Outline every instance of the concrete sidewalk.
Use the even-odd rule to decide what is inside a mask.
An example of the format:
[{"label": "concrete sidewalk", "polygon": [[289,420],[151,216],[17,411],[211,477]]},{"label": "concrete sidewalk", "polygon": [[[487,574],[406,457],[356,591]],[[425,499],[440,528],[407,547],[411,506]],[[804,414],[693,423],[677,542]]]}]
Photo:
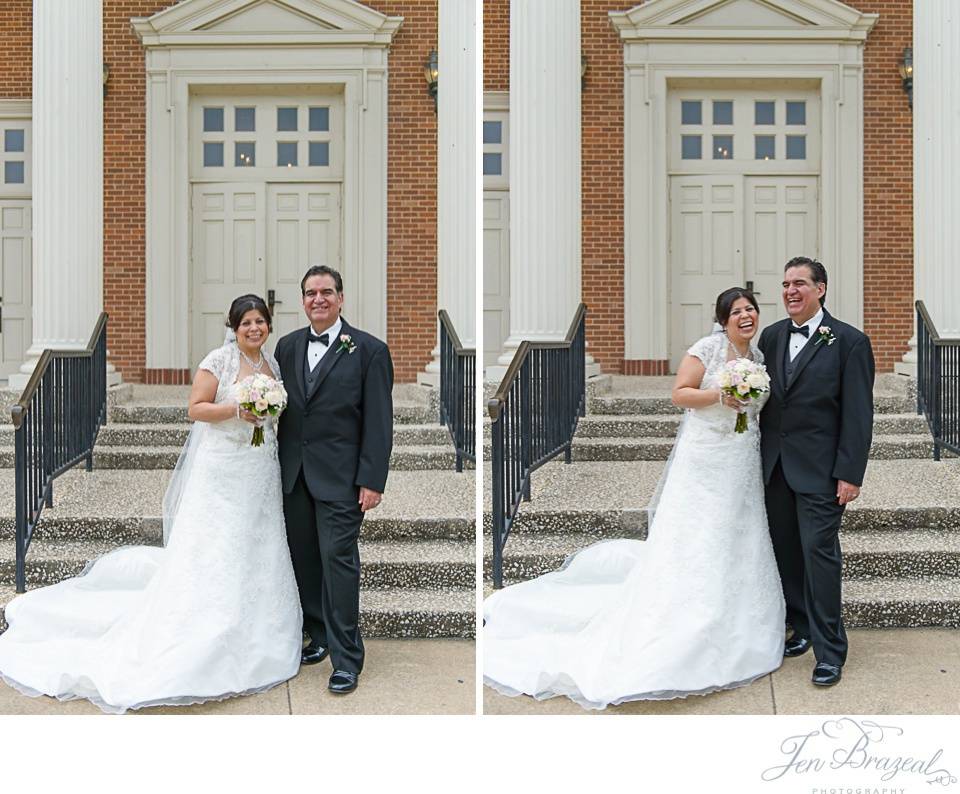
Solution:
[{"label": "concrete sidewalk", "polygon": [[[331,669],[329,661],[311,667],[303,667],[294,679],[258,695],[182,707],[158,707],[130,713],[137,714],[198,714],[271,715],[349,714],[355,715],[394,714],[475,714],[475,643],[469,640],[365,639],[366,659],[359,687],[355,692],[342,696],[332,695],[326,688]],[[0,715],[40,714],[45,715],[83,714],[101,714],[100,710],[85,700],[59,702],[52,698],[29,698],[0,683]]]},{"label": "concrete sidewalk", "polygon": [[960,714],[960,630],[936,628],[907,628],[903,629],[860,629],[848,631],[849,653],[840,683],[830,688],[814,687],[810,681],[814,660],[812,653],[785,661],[780,669],[746,687],[729,691],[666,701],[636,701],[598,711],[586,711],[563,696],[539,702],[529,697],[505,697],[484,686],[484,714],[666,714],[741,715],[806,714]]}]

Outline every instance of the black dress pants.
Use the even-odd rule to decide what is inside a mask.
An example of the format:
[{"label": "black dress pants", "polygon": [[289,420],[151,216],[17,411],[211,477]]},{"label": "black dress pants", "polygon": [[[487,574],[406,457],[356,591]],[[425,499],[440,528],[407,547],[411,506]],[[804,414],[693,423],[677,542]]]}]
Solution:
[{"label": "black dress pants", "polygon": [[360,561],[358,543],[363,514],[356,499],[344,502],[316,500],[311,494],[301,471],[292,491],[284,496],[284,513],[288,540],[304,616],[304,628],[314,643],[329,649],[333,669],[358,673],[363,669],[364,651],[359,624]]},{"label": "black dress pants", "polygon": [[810,494],[794,492],[786,480],[779,460],[765,490],[765,500],[772,541],[785,597],[787,621],[793,626],[795,634],[811,640],[817,661],[840,665],[846,661],[847,639],[842,619],[842,562],[839,533],[844,507],[838,504],[836,493]]}]

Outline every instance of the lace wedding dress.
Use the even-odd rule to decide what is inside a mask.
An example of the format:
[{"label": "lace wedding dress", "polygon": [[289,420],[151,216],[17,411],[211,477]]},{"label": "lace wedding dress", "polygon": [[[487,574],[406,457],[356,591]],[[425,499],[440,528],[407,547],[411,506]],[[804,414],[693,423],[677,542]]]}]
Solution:
[{"label": "lace wedding dress", "polygon": [[[48,695],[62,699],[87,698],[108,713],[156,705],[182,705],[262,691],[293,677],[298,671],[302,639],[300,604],[285,533],[274,420],[267,421],[263,446],[251,446],[252,426],[239,419],[213,423],[195,422],[164,500],[164,547],[125,546],[94,561],[80,576],[20,595],[5,610],[10,628],[0,636],[0,679],[28,696]],[[234,401],[240,353],[235,343],[212,351],[199,365],[220,379],[215,402]],[[266,356],[273,373],[280,373],[274,358]]]},{"label": "lace wedding dress", "polygon": [[[559,570],[496,592],[484,602],[484,683],[506,695],[528,694],[540,700],[563,694],[589,710],[638,699],[666,699],[742,686],[780,667],[783,655],[785,606],[765,514],[757,416],[766,395],[748,408],[748,431],[735,434],[736,412],[721,405],[687,411],[659,492],[659,498],[646,541],[621,540],[601,541],[570,556]],[[688,352],[702,360],[706,370],[700,389],[716,388],[719,369],[736,354],[723,333],[700,339]],[[750,347],[755,360],[763,361],[759,349]]]}]

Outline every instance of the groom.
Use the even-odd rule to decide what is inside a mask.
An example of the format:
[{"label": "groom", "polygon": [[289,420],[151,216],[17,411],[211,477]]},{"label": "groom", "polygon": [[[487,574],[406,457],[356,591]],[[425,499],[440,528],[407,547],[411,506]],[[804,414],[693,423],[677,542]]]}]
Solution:
[{"label": "groom", "polygon": [[760,416],[761,440],[766,509],[786,603],[786,616],[794,631],[785,644],[784,656],[798,656],[813,648],[816,661],[811,682],[826,687],[839,682],[848,649],[841,611],[841,551],[838,534],[845,505],[859,497],[872,437],[874,362],[870,341],[861,331],[836,319],[823,308],[827,287],[827,273],[821,262],[798,256],[786,263],[783,284],[783,300],[789,317],[764,329],[759,342],[771,379],[771,395]]},{"label": "groom", "polygon": [[359,625],[360,565],[358,539],[364,514],[379,505],[387,477],[392,444],[392,363],[387,344],[349,325],[340,315],[343,302],[343,283],[339,272],[326,266],[312,266],[301,281],[303,307],[310,324],[279,339],[275,353],[288,394],[288,406],[279,419],[278,438],[287,536],[303,609],[304,629],[311,639],[302,652],[301,664],[316,664],[330,655],[333,669],[327,688],[340,695],[356,689],[365,656]]}]

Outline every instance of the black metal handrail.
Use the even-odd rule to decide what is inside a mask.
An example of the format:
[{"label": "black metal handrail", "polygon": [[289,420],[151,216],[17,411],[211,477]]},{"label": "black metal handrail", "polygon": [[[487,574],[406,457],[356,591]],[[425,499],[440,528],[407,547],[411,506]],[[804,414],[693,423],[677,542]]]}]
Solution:
[{"label": "black metal handrail", "polygon": [[12,406],[11,412],[15,433],[15,492],[16,592],[25,593],[25,557],[44,506],[53,507],[53,479],[85,459],[88,472],[93,467],[93,449],[99,429],[106,420],[106,357],[107,313],[101,313],[85,350],[44,350],[18,402]]},{"label": "black metal handrail", "polygon": [[572,442],[579,418],[585,416],[585,334],[586,306],[580,303],[564,341],[552,343],[522,341],[495,395],[487,404],[492,423],[493,578],[496,589],[502,587],[503,571],[503,549],[522,501],[530,501],[530,478],[533,471],[563,452],[565,463],[570,463]]},{"label": "black metal handrail", "polygon": [[463,347],[447,312],[439,310],[440,365],[440,424],[448,427],[456,452],[456,472],[462,472],[464,458],[475,462],[476,400],[476,350]]},{"label": "black metal handrail", "polygon": [[942,447],[960,456],[960,338],[944,339],[940,337],[922,300],[917,300],[916,304],[917,320],[917,413],[925,416],[934,440],[934,460],[940,460]]}]

